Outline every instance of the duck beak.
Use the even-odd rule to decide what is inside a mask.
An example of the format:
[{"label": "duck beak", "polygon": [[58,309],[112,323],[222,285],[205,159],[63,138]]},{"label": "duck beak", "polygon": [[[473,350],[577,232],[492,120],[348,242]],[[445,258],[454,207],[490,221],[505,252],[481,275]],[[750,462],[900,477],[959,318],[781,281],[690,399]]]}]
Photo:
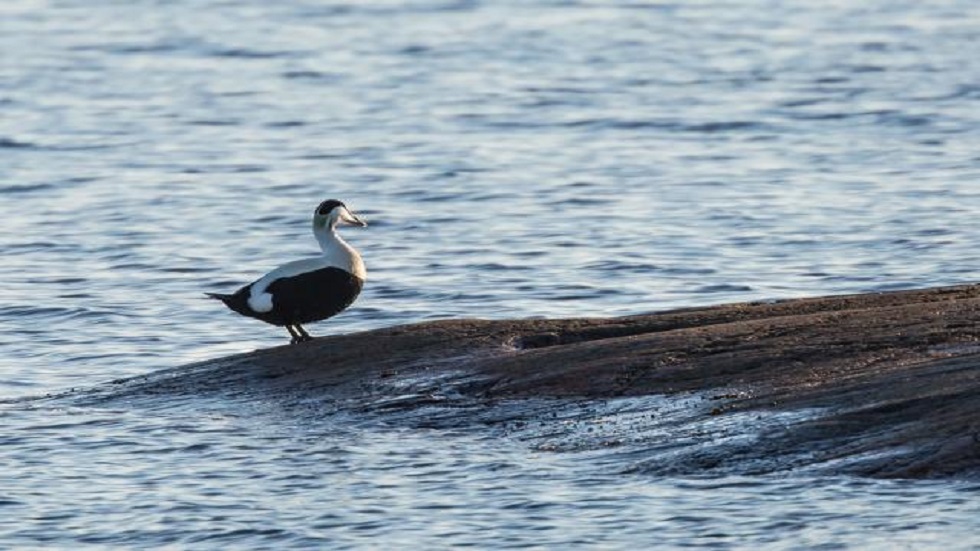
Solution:
[{"label": "duck beak", "polygon": [[346,223],[353,226],[363,227],[367,227],[367,222],[354,214],[348,209],[345,207],[341,213],[341,219]]}]

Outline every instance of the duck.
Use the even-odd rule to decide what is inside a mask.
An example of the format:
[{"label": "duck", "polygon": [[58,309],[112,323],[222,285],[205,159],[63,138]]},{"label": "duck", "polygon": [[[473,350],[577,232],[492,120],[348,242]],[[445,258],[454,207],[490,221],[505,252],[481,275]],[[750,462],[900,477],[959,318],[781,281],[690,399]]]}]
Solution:
[{"label": "duck", "polygon": [[291,261],[277,267],[258,279],[241,287],[234,294],[204,293],[210,298],[221,301],[234,312],[277,326],[285,327],[291,336],[290,344],[296,344],[314,339],[301,325],[331,318],[348,308],[358,297],[366,281],[366,268],[360,254],[337,234],[337,227],[342,225],[366,227],[368,223],[356,215],[340,200],[328,199],[321,202],[313,213],[312,230],[321,250],[320,256]]}]

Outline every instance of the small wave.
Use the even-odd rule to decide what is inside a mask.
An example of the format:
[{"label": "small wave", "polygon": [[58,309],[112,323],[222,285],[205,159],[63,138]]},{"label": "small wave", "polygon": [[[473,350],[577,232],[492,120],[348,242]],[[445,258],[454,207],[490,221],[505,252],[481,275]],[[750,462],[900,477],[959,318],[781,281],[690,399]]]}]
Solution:
[{"label": "small wave", "polygon": [[627,262],[615,260],[603,260],[605,261],[594,262],[586,266],[587,269],[591,269],[603,271],[616,272],[647,273],[662,271],[661,267],[655,264],[647,263]]},{"label": "small wave", "polygon": [[197,266],[166,266],[158,268],[159,271],[167,273],[205,273],[214,271],[213,268]]},{"label": "small wave", "polygon": [[674,275],[708,275],[716,273],[717,270],[709,268],[679,267],[672,267],[670,268],[663,268],[663,273]]},{"label": "small wave", "polygon": [[705,133],[715,133],[746,130],[757,130],[766,128],[765,124],[749,121],[722,121],[718,122],[710,122],[684,126],[683,131]]},{"label": "small wave", "polygon": [[948,228],[932,228],[928,229],[925,229],[915,232],[915,235],[924,237],[931,236],[945,236],[952,235],[956,232]]},{"label": "small wave", "polygon": [[236,120],[229,120],[207,119],[203,119],[199,120],[193,120],[186,123],[195,126],[237,126],[241,124],[241,122]]},{"label": "small wave", "polygon": [[912,115],[895,111],[880,113],[876,118],[876,122],[884,124],[907,127],[912,127],[927,126],[932,124],[933,120],[930,116],[920,115]]},{"label": "small wave", "polygon": [[955,90],[948,94],[935,97],[922,98],[921,101],[929,101],[927,102],[938,101],[960,99],[964,98],[969,99],[980,99],[980,85],[972,84],[963,84],[956,87]]},{"label": "small wave", "polygon": [[675,129],[682,128],[682,125],[675,121],[671,120],[633,120],[611,119],[582,119],[563,123],[559,126],[570,128],[588,128],[626,130],[657,129]]},{"label": "small wave", "polygon": [[111,317],[132,317],[132,314],[102,309],[96,309],[81,307],[42,306],[24,305],[12,305],[10,306],[0,307],[0,317],[40,319],[86,319],[91,318],[104,319]]},{"label": "small wave", "polygon": [[877,124],[911,127],[927,126],[933,123],[933,118],[925,115],[913,115],[899,111],[885,109],[887,110],[878,110],[847,112],[840,111],[818,112],[789,112],[786,116],[792,119],[806,121],[832,121],[852,119],[869,118]]},{"label": "small wave", "polygon": [[30,253],[42,250],[49,252],[68,252],[75,251],[76,247],[62,243],[38,241],[31,241],[33,242],[15,243],[4,244],[4,255]]},{"label": "small wave", "polygon": [[558,206],[579,207],[585,207],[604,206],[612,204],[613,200],[597,197],[577,197],[573,198],[565,199],[553,202],[552,205]]},{"label": "small wave", "polygon": [[551,296],[546,298],[553,301],[565,301],[590,300],[602,297],[620,294],[622,294],[620,291],[612,289],[603,289],[601,290],[597,290],[591,293],[577,293]]},{"label": "small wave", "polygon": [[814,113],[803,113],[795,112],[788,114],[788,117],[796,120],[809,121],[821,121],[842,120],[854,117],[854,113],[836,112]]},{"label": "small wave", "polygon": [[399,49],[397,53],[399,54],[411,56],[417,56],[428,53],[433,49],[424,45],[417,45],[410,45]]},{"label": "small wave", "polygon": [[19,305],[0,307],[0,316],[19,317],[50,317],[76,314],[84,310],[80,308],[46,307]]},{"label": "small wave", "polygon": [[265,127],[270,128],[293,128],[298,127],[305,126],[309,123],[302,121],[298,121],[291,120],[287,121],[282,121],[272,122],[265,124]]},{"label": "small wave", "polygon": [[290,80],[299,80],[323,82],[328,83],[339,82],[344,78],[343,74],[330,72],[326,72],[314,70],[294,70],[281,73],[281,77]]},{"label": "small wave", "polygon": [[788,100],[777,104],[781,107],[789,108],[804,107],[826,103],[829,99],[822,97],[816,97],[814,98],[810,98],[794,100]]},{"label": "small wave", "polygon": [[210,165],[212,166],[192,167],[188,167],[181,169],[180,173],[187,174],[214,174],[231,173],[235,174],[248,173],[257,173],[266,172],[270,169],[266,167],[257,165]]},{"label": "small wave", "polygon": [[494,262],[490,262],[488,263],[476,264],[471,266],[470,268],[482,271],[500,271],[528,270],[532,269],[523,265],[510,265]]},{"label": "small wave", "polygon": [[288,79],[319,79],[327,76],[327,73],[323,73],[318,71],[306,70],[297,70],[295,71],[287,71],[281,74],[282,77]]},{"label": "small wave", "polygon": [[379,298],[418,298],[420,294],[417,289],[411,288],[401,288],[385,285],[376,285],[371,290],[372,294]]},{"label": "small wave", "polygon": [[156,42],[154,43],[120,43],[98,44],[88,44],[71,47],[71,50],[78,52],[100,52],[112,54],[134,54],[163,53],[179,51],[182,47],[181,45],[169,42]]},{"label": "small wave", "polygon": [[27,193],[44,190],[53,189],[51,184],[44,183],[40,184],[17,184],[5,186],[0,186],[0,194],[8,194]]},{"label": "small wave", "polygon": [[887,69],[884,67],[876,65],[856,65],[849,68],[851,72],[860,74],[861,73],[866,73],[885,72]]},{"label": "small wave", "polygon": [[877,292],[899,291],[913,289],[918,285],[914,282],[900,281],[893,281],[887,283],[876,285],[871,288],[872,291]]},{"label": "small wave", "polygon": [[463,174],[478,173],[489,172],[491,169],[480,167],[467,167],[460,166],[456,167],[445,169],[438,173],[438,177],[449,178],[453,178]]},{"label": "small wave", "polygon": [[54,278],[39,278],[35,280],[36,283],[43,284],[54,284],[63,285],[80,283],[84,283],[88,281],[88,279],[79,277],[58,277]]},{"label": "small wave", "polygon": [[569,128],[587,128],[621,130],[638,130],[653,129],[684,132],[707,133],[716,133],[751,130],[771,130],[770,126],[762,122],[750,121],[719,121],[696,123],[684,123],[673,119],[655,120],[642,119],[638,120],[610,119],[583,119],[560,123],[559,126]]},{"label": "small wave", "polygon": [[[56,145],[43,146],[44,149],[54,151],[69,152],[80,151],[103,150],[118,148],[124,146],[134,144],[131,142],[128,143],[121,142],[117,143],[72,143]],[[36,147],[41,148],[42,146],[38,146]]]},{"label": "small wave", "polygon": [[748,292],[753,290],[751,286],[732,284],[716,284],[714,285],[708,285],[700,287],[693,292],[698,293],[716,293],[739,292]]},{"label": "small wave", "polygon": [[263,51],[244,48],[219,48],[208,51],[208,55],[215,57],[246,59],[268,59],[288,57],[298,54],[297,52],[283,51]]},{"label": "small wave", "polygon": [[146,54],[169,53],[177,52],[188,47],[186,44],[175,42],[160,41],[156,42],[148,43],[113,44],[102,46],[96,46],[89,48],[98,51],[103,51],[112,54],[121,54],[125,55],[138,54]]},{"label": "small wave", "polygon": [[84,417],[79,420],[72,420],[64,422],[58,422],[46,424],[35,424],[30,426],[31,431],[53,431],[57,432],[67,430],[75,430],[85,427],[108,427],[120,425],[119,420],[106,418],[92,418]]},{"label": "small wave", "polygon": [[23,141],[11,138],[0,138],[0,149],[36,149],[40,147],[32,142]]}]

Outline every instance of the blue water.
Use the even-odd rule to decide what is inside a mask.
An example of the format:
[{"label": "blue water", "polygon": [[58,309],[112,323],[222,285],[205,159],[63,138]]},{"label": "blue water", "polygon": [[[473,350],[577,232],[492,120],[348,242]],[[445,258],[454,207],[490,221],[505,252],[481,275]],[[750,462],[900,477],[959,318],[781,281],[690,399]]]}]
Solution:
[{"label": "blue water", "polygon": [[473,433],[387,427],[376,419],[298,418],[207,401],[101,410],[26,398],[286,342],[285,331],[235,316],[201,297],[204,291],[229,291],[283,261],[316,252],[308,217],[322,198],[342,198],[372,226],[344,234],[365,255],[370,279],[358,303],[339,318],[307,328],[320,335],[447,317],[607,316],[725,302],[931,286],[976,281],[980,264],[977,206],[980,195],[980,14],[973,2],[729,2],[424,1],[292,2],[6,0],[0,7],[0,393],[0,547],[107,547],[458,546],[498,547],[571,545],[632,548],[636,545],[907,548],[972,548],[979,525],[975,485],[830,479],[673,480],[627,475],[586,455],[536,453],[521,442]]}]

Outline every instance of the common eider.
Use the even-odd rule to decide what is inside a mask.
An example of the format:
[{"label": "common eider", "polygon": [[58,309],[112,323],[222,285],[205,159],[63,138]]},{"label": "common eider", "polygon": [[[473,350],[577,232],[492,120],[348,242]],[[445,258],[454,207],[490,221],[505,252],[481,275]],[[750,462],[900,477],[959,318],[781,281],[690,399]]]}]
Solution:
[{"label": "common eider", "polygon": [[332,199],[321,202],[314,213],[312,222],[313,232],[323,253],[318,257],[292,261],[273,270],[259,279],[242,287],[233,294],[206,293],[209,297],[220,300],[233,311],[278,326],[284,326],[289,332],[293,344],[313,339],[300,325],[330,318],[347,308],[358,296],[366,279],[366,269],[359,253],[336,233],[336,227],[341,224],[365,227],[366,223],[349,210],[343,202]]}]

